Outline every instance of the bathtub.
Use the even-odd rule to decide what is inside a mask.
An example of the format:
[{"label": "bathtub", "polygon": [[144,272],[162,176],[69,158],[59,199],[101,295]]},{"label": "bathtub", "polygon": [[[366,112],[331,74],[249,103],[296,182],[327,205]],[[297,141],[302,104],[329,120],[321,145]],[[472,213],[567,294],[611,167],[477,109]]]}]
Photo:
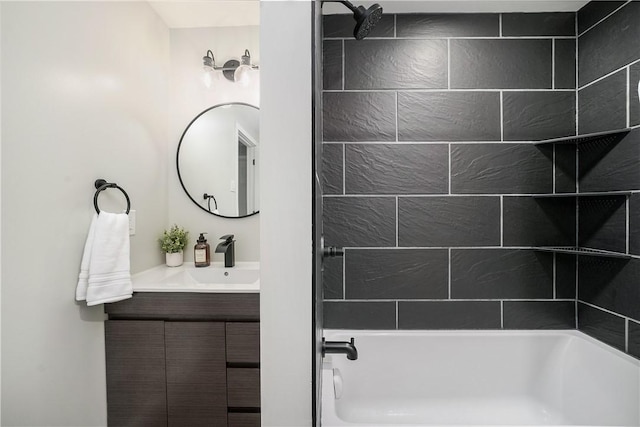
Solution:
[{"label": "bathtub", "polygon": [[480,425],[545,426],[553,425],[612,426],[640,426],[640,361],[577,331],[362,331],[325,330],[326,340],[346,341],[353,336],[359,355],[358,360],[351,361],[341,354],[326,355],[323,363],[321,419],[323,427],[342,426],[476,426]]}]

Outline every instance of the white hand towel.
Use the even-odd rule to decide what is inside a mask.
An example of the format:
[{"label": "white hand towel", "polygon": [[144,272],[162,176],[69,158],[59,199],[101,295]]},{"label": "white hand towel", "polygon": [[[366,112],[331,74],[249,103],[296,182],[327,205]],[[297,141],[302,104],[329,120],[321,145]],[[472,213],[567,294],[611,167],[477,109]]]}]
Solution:
[{"label": "white hand towel", "polygon": [[78,282],[76,290],[76,301],[82,301],[86,300],[89,272],[89,267],[95,232],[95,226],[97,221],[98,215],[94,213],[90,226],[84,248]]},{"label": "white hand towel", "polygon": [[102,211],[97,217],[90,252],[88,281],[86,291],[86,297],[87,305],[90,306],[123,300],[132,297],[133,292],[130,274],[130,263],[129,258],[130,252],[128,216],[124,214],[115,214]]}]

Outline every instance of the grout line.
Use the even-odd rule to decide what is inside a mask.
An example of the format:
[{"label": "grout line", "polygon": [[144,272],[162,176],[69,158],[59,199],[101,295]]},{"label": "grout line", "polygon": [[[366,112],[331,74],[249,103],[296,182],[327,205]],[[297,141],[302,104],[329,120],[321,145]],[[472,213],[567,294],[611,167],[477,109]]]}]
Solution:
[{"label": "grout line", "polygon": [[503,15],[501,12],[499,15],[499,35],[501,39],[503,36]]},{"label": "grout line", "polygon": [[[402,194],[358,194],[354,193],[346,194],[324,194],[322,198],[341,198],[360,197],[365,198],[376,197],[380,198],[401,197],[421,198],[442,197],[515,197],[524,198],[552,196],[554,194],[542,193],[534,193],[524,194],[508,193],[504,194],[490,193],[483,194],[477,193],[460,193],[448,194],[445,192],[441,193],[432,193],[416,194],[412,193]],[[566,193],[570,197],[579,197],[588,194],[600,197],[622,197],[628,194],[640,194],[640,190],[628,190],[630,191],[625,191],[620,194],[604,192],[584,193],[577,195],[579,193]],[[556,195],[565,194],[565,193],[556,193]]]},{"label": "grout line", "polygon": [[[534,141],[510,140],[501,141],[497,140],[475,141],[470,140],[460,141],[448,140],[426,141],[397,141],[387,140],[385,141],[323,141],[322,144],[341,144],[354,145],[352,144],[361,145],[387,145],[391,143],[395,145],[423,145],[425,144],[430,145],[455,144],[462,145],[495,144],[504,145],[508,144],[531,145],[537,145],[550,142],[543,140]],[[635,126],[631,126],[630,129],[640,128],[640,124]],[[577,136],[572,134],[565,137],[569,138]]]},{"label": "grout line", "polygon": [[[342,175],[342,195],[346,195],[346,144],[343,144],[342,149],[342,170],[343,168]],[[325,196],[324,194],[323,197]]]},{"label": "grout line", "polygon": [[[574,83],[575,89],[574,88],[575,98],[575,134],[578,135],[579,133],[579,98],[578,94],[579,78],[579,69],[578,52],[579,46],[578,39],[576,36],[575,43],[575,85]],[[577,16],[576,18],[576,33],[577,31]]]},{"label": "grout line", "polygon": [[575,304],[575,321],[576,329],[579,329],[579,318],[578,314],[579,310],[578,297],[579,272],[579,256],[574,256],[575,262],[575,296],[574,300]]},{"label": "grout line", "polygon": [[557,296],[557,282],[556,278],[557,276],[557,254],[553,252],[553,299],[555,300]]},{"label": "grout line", "polygon": [[[392,39],[401,40],[443,40],[447,39],[460,40],[511,40],[511,39],[518,40],[547,40],[551,38],[564,39],[573,39],[577,36],[569,36],[555,35],[553,36],[547,35],[545,36],[407,36],[399,37],[395,36],[381,37],[375,37],[369,36],[366,40],[394,40]],[[352,36],[347,37],[324,37],[322,41],[341,40],[354,40]]]},{"label": "grout line", "polygon": [[630,98],[631,87],[630,76],[630,66],[627,66],[626,73],[627,80],[626,101],[626,126],[629,127],[631,122],[630,119],[630,111],[631,107]]},{"label": "grout line", "polygon": [[452,159],[451,161],[452,155],[451,151],[452,149],[452,144],[448,144],[448,194],[451,195],[452,193]]},{"label": "grout line", "polygon": [[346,301],[346,253],[345,251],[345,256],[342,257],[342,287],[343,295],[342,299]]},{"label": "grout line", "polygon": [[504,247],[504,197],[502,194],[500,197],[500,247]]},{"label": "grout line", "polygon": [[[578,37],[582,36],[583,35],[604,21],[631,2],[631,0],[629,0],[619,7],[594,24],[578,35]],[[576,22],[577,24],[577,20],[576,18]],[[576,34],[578,34],[577,32],[576,30]]]},{"label": "grout line", "polygon": [[552,159],[553,168],[552,169],[552,190],[555,195],[557,191],[556,186],[556,172],[557,168],[556,159],[556,151],[557,147],[556,144],[553,144]]},{"label": "grout line", "polygon": [[450,247],[448,250],[448,299],[451,299],[451,279],[452,273],[451,275],[452,266],[451,268],[452,263],[451,261],[452,251]]},{"label": "grout line", "polygon": [[625,202],[626,206],[626,254],[630,254],[630,197],[627,197]]},{"label": "grout line", "polygon": [[342,60],[342,67],[341,71],[342,75],[342,91],[346,90],[345,89],[346,71],[345,63],[346,51],[345,41],[343,38],[342,43],[342,56],[341,54]]},{"label": "grout line", "polygon": [[500,91],[500,140],[504,142],[504,100],[503,91]]},{"label": "grout line", "polygon": [[451,90],[451,40],[447,38],[447,89]]},{"label": "grout line", "polygon": [[399,140],[399,130],[398,121],[399,123],[398,116],[398,112],[399,108],[398,104],[399,100],[399,95],[398,91],[395,91],[395,141],[398,142]]},{"label": "grout line", "polygon": [[504,300],[500,300],[500,317],[501,315],[500,328],[503,329],[504,329]]},{"label": "grout line", "polygon": [[629,320],[627,317],[625,320],[625,352],[628,353],[629,351]]},{"label": "grout line", "polygon": [[398,322],[399,314],[399,302],[397,299],[395,302],[395,313],[396,319],[395,317],[396,325],[395,323],[396,329],[399,329],[399,320]]},{"label": "grout line", "polygon": [[394,24],[394,31],[393,38],[397,38],[397,14],[393,14]]},{"label": "grout line", "polygon": [[395,206],[396,210],[395,214],[396,218],[395,225],[396,247],[399,247],[399,198],[397,195],[395,198]]},{"label": "grout line", "polygon": [[496,301],[505,302],[573,302],[573,299],[559,299],[553,301],[549,299],[502,299],[494,298],[496,299],[482,298],[481,299],[465,298],[448,299],[436,298],[431,299],[423,298],[412,299],[404,298],[390,299],[392,298],[375,299],[355,298],[353,299],[328,299],[332,302],[336,303],[359,302],[453,302],[498,302]]},{"label": "grout line", "polygon": [[551,79],[552,77],[551,88],[555,90],[555,68],[556,70],[555,58],[556,42],[555,38],[551,38],[552,44],[552,49],[551,53],[552,59],[551,64],[552,62],[552,72]]},{"label": "grout line", "polygon": [[[426,93],[437,93],[460,92],[465,93],[488,92],[565,92],[575,92],[576,89],[559,88],[555,89],[547,88],[449,88],[444,87],[440,88],[382,88],[360,89],[346,89],[342,90],[338,89],[323,89],[322,93],[374,93],[395,92]],[[619,68],[618,72],[627,66]],[[628,65],[635,65],[634,62]]]},{"label": "grout line", "polygon": [[[640,59],[638,59],[634,61],[629,63],[594,80],[582,86],[577,89],[578,91],[582,90],[599,82],[621,71],[625,70],[625,69],[638,63],[640,63]],[[576,86],[578,87],[578,82]]]},{"label": "grout line", "polygon": [[610,310],[593,304],[582,300],[578,300],[578,302],[588,306],[592,308],[594,308],[607,313],[624,319],[628,319],[628,317]]}]

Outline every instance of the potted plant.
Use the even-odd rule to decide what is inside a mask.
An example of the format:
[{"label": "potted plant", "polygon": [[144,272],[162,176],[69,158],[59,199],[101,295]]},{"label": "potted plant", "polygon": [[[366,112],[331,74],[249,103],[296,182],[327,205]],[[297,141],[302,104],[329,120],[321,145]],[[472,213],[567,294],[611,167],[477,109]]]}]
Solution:
[{"label": "potted plant", "polygon": [[188,233],[185,229],[174,224],[169,230],[164,230],[163,234],[159,241],[162,250],[166,256],[166,265],[170,267],[176,267],[183,264],[183,252],[188,240]]}]

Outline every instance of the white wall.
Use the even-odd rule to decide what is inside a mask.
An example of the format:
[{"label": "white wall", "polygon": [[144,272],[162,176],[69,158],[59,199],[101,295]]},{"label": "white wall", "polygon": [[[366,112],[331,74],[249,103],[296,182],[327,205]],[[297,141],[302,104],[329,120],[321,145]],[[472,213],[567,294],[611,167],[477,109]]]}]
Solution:
[{"label": "white wall", "polygon": [[[88,308],[73,301],[84,240],[93,211],[94,179],[101,177],[118,183],[128,192],[137,215],[137,234],[131,238],[131,263],[133,273],[163,262],[156,239],[167,224],[167,142],[169,58],[169,31],[145,2],[2,2],[1,27],[2,51],[2,267],[2,426],[97,426],[106,424],[103,307]],[[101,209],[120,209],[123,205],[116,190],[108,190],[100,194]]]},{"label": "white wall", "polygon": [[262,426],[288,426],[303,427],[312,425],[312,219],[312,98],[311,27],[312,21],[311,2],[263,1],[261,5],[261,40],[262,58],[261,124],[262,162],[261,181],[262,189],[260,223],[261,293],[261,348]]},{"label": "white wall", "polygon": [[236,241],[235,255],[237,261],[259,261],[260,223],[261,214],[239,219],[229,219],[217,217],[206,212],[195,205],[184,192],[180,184],[175,166],[176,150],[182,134],[193,118],[205,110],[215,105],[231,102],[240,102],[260,106],[260,71],[255,72],[256,76],[247,88],[231,82],[218,74],[221,78],[215,81],[211,89],[207,90],[201,81],[202,69],[202,58],[208,50],[212,51],[216,60],[216,65],[222,65],[229,59],[239,59],[247,48],[250,52],[252,61],[260,65],[259,27],[255,26],[231,27],[180,29],[170,30],[171,56],[171,82],[170,121],[168,159],[170,167],[168,175],[169,223],[176,223],[190,230],[190,241],[185,252],[185,260],[193,260],[193,246],[200,232],[208,232],[207,239],[212,248],[212,260],[223,261],[223,254],[213,254],[219,237],[226,234],[234,234]]}]

